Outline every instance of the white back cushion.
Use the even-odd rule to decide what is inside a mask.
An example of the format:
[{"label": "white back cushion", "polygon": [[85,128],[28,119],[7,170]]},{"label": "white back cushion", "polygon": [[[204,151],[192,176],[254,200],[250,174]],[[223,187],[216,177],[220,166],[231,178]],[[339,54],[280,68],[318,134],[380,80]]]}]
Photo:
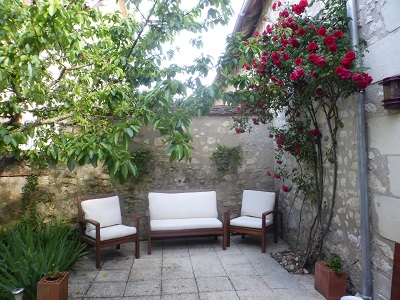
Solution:
[{"label": "white back cushion", "polygon": [[180,219],[193,218],[217,218],[218,216],[216,197],[216,191],[205,191],[203,192],[193,192],[171,193],[150,192],[148,196],[149,200],[150,219],[153,220]]},{"label": "white back cushion", "polygon": [[[110,226],[114,225],[118,225],[122,224],[122,220],[119,200],[119,196],[113,196],[111,197],[94,199],[82,201],[81,204],[86,219],[92,219],[99,222],[101,228]],[[88,223],[87,226],[87,232],[95,229],[95,227]]]},{"label": "white back cushion", "polygon": [[[241,212],[241,216],[248,216],[261,218],[263,212],[274,210],[275,202],[275,193],[273,192],[258,191],[252,190],[244,190],[243,193]],[[266,219],[273,220],[273,214],[269,214]]]}]

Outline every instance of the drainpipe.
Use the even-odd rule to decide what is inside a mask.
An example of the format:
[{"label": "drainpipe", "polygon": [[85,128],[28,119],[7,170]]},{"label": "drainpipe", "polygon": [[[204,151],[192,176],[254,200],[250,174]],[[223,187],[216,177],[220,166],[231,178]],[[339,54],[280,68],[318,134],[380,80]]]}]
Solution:
[{"label": "drainpipe", "polygon": [[249,8],[252,1],[253,0],[245,0],[243,4],[240,12],[237,19],[234,27],[233,32],[234,33],[239,31],[242,24],[245,16]]},{"label": "drainpipe", "polygon": [[[359,172],[360,206],[361,248],[362,283],[362,299],[373,299],[372,284],[372,278],[370,252],[369,221],[369,214],[368,189],[367,154],[365,126],[365,94],[363,90],[357,94],[358,104],[358,162]],[[349,26],[351,36],[352,46],[355,51],[359,50],[359,36],[357,24],[357,16],[355,0],[347,0],[347,15],[350,17]],[[362,66],[359,61],[357,67]]]}]

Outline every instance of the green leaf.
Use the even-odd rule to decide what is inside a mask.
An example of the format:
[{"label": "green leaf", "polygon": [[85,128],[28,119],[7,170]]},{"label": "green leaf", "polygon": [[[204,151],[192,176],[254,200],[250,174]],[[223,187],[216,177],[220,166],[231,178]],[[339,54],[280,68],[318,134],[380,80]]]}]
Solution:
[{"label": "green leaf", "polygon": [[70,158],[67,162],[67,166],[70,171],[73,171],[75,167],[75,160],[71,159]]}]

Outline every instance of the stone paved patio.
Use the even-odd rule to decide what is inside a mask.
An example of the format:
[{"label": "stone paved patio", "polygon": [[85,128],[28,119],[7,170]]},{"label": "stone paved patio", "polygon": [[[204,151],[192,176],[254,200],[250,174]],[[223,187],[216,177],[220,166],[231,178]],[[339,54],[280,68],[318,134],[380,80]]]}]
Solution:
[{"label": "stone paved patio", "polygon": [[102,250],[102,266],[100,270],[95,269],[94,255],[90,254],[80,259],[69,271],[69,299],[129,299],[133,300],[146,299],[183,299],[187,300],[198,299],[232,300],[236,299],[289,300],[325,300],[314,288],[314,275],[292,275],[285,270],[271,257],[269,253],[288,249],[287,245],[280,239],[278,244],[273,243],[272,236],[268,236],[266,253],[261,253],[260,240],[256,237],[247,237],[243,241],[240,235],[231,237],[231,246],[224,252],[221,246],[221,237],[217,240],[209,237],[159,240],[153,243],[152,255],[147,255],[147,242],[141,242],[141,259],[134,259],[134,244],[122,245],[120,251],[112,248]]}]

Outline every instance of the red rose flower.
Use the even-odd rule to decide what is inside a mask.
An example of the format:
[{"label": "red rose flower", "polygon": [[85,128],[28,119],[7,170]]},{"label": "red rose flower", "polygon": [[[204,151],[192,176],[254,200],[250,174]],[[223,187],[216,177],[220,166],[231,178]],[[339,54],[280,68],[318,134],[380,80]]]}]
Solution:
[{"label": "red rose flower", "polygon": [[334,36],[338,38],[342,38],[344,34],[343,31],[339,30],[338,30],[334,32]]},{"label": "red rose flower", "polygon": [[291,44],[294,48],[298,48],[300,45],[299,41],[294,37],[293,37],[290,42],[291,42]]},{"label": "red rose flower", "polygon": [[295,65],[298,66],[302,64],[303,64],[303,59],[299,57],[297,57],[294,61]]},{"label": "red rose flower", "polygon": [[340,67],[335,68],[335,74],[339,76],[339,77],[343,79],[347,79],[351,78],[351,71],[348,70],[342,66],[338,66]]},{"label": "red rose flower", "polygon": [[325,36],[327,31],[325,27],[321,27],[317,32],[318,35],[321,36]]},{"label": "red rose flower", "polygon": [[325,37],[324,40],[325,45],[329,46],[330,45],[335,43],[336,42],[336,38],[332,35],[329,35]]},{"label": "red rose flower", "polygon": [[347,68],[351,68],[352,66],[352,62],[354,61],[348,58],[344,57],[341,61],[340,63],[343,67]]},{"label": "red rose flower", "polygon": [[300,0],[299,5],[305,8],[306,7],[308,6],[308,1],[306,0]]},{"label": "red rose flower", "polygon": [[326,63],[325,58],[321,57],[318,57],[318,58],[315,63],[317,64],[315,65],[321,66],[321,67],[326,65]]},{"label": "red rose flower", "polygon": [[314,42],[310,42],[308,45],[308,52],[314,52],[318,49],[318,45]]},{"label": "red rose flower", "polygon": [[255,30],[254,35],[254,37],[258,37],[259,35],[259,31],[257,30]]},{"label": "red rose flower", "polygon": [[290,55],[287,53],[285,53],[282,58],[284,59],[282,60],[288,61],[286,60],[290,59]]},{"label": "red rose flower", "polygon": [[289,15],[288,11],[286,10],[284,10],[279,13],[279,17],[283,18],[287,18]]},{"label": "red rose flower", "polygon": [[328,49],[331,53],[332,51],[332,53],[337,51],[337,45],[336,44],[332,44],[328,46]]},{"label": "red rose flower", "polygon": [[302,28],[299,28],[297,33],[298,33],[299,36],[302,36],[306,34],[306,30]]},{"label": "red rose flower", "polygon": [[351,51],[349,51],[345,54],[344,58],[351,59],[349,60],[354,60],[356,56],[355,52]]},{"label": "red rose flower", "polygon": [[318,78],[318,73],[317,73],[314,71],[312,71],[311,76],[315,78]]},{"label": "red rose flower", "polygon": [[278,52],[274,52],[271,56],[272,59],[274,60],[278,60],[280,57],[280,53]]},{"label": "red rose flower", "polygon": [[308,58],[309,61],[313,63],[315,63],[317,61],[318,57],[316,54],[312,53],[311,53]]},{"label": "red rose flower", "polygon": [[319,96],[320,96],[324,93],[323,92],[322,88],[318,87],[316,90],[316,94]]},{"label": "red rose flower", "polygon": [[276,179],[280,179],[280,175],[275,173],[274,176]]},{"label": "red rose flower", "polygon": [[296,72],[294,72],[289,75],[291,76],[289,76],[292,81],[296,81],[300,79],[299,73],[298,75]]},{"label": "red rose flower", "polygon": [[358,83],[362,81],[363,79],[363,78],[362,74],[356,73],[354,74],[353,75],[352,79],[354,82],[358,82]]},{"label": "red rose flower", "polygon": [[266,174],[267,176],[271,176],[271,172],[269,171],[267,171]]},{"label": "red rose flower", "polygon": [[283,64],[282,63],[278,58],[278,60],[274,60],[273,63],[275,66],[279,67]]},{"label": "red rose flower", "polygon": [[294,4],[292,7],[292,11],[297,15],[298,15],[302,14],[305,10],[305,8],[297,4]]},{"label": "red rose flower", "polygon": [[276,163],[280,165],[281,163],[282,165],[282,161],[276,161]]},{"label": "red rose flower", "polygon": [[284,185],[282,185],[282,189],[284,192],[288,192],[289,191],[289,187],[288,187]]},{"label": "red rose flower", "polygon": [[244,133],[245,132],[244,129],[240,128],[235,128],[236,133],[241,134],[239,133]]}]

